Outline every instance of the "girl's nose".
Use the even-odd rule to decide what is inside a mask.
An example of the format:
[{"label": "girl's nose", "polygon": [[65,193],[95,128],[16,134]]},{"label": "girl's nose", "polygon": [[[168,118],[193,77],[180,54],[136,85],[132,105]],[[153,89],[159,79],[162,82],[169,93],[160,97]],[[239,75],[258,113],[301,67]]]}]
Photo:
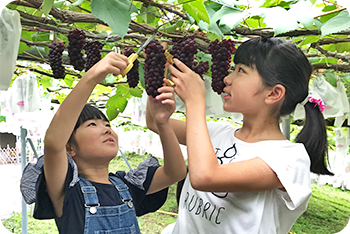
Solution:
[{"label": "girl's nose", "polygon": [[227,76],[223,79],[225,80],[223,80],[226,86],[230,85],[230,78],[229,77],[230,75]]},{"label": "girl's nose", "polygon": [[105,132],[105,134],[111,134],[111,128],[110,127],[106,127]]}]

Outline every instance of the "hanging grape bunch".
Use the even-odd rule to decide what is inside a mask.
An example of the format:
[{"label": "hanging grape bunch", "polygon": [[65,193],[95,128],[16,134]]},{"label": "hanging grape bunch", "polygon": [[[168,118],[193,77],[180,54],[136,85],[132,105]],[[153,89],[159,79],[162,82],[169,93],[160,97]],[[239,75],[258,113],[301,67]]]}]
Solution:
[{"label": "hanging grape bunch", "polygon": [[[137,58],[133,63],[133,67],[131,69],[127,74],[127,81],[129,85],[130,88],[135,88],[137,85],[139,81],[139,62]],[[129,56],[133,53],[134,53],[134,50],[131,48],[125,48],[124,53],[124,55],[128,57]]]},{"label": "hanging grape bunch", "polygon": [[181,61],[188,67],[193,70],[193,66],[194,56],[197,52],[197,47],[198,49],[196,42],[193,37],[190,37],[185,40],[181,42],[177,40],[173,40],[174,44],[170,51],[169,51],[173,56]]},{"label": "hanging grape bunch", "polygon": [[194,65],[193,71],[200,75],[200,76],[203,80],[203,74],[205,74],[209,69],[209,63],[207,60],[206,62],[200,61],[195,67]]},{"label": "hanging grape bunch", "polygon": [[83,56],[82,51],[84,47],[85,41],[86,36],[83,30],[75,29],[70,31],[69,30],[68,37],[69,44],[67,48],[68,50],[68,55],[70,60],[70,64],[73,65],[74,69],[81,71],[83,70],[85,66],[85,62]]},{"label": "hanging grape bunch", "polygon": [[145,72],[144,76],[145,82],[145,87],[147,94],[152,96],[155,97],[159,94],[157,90],[159,88],[163,85],[164,71],[166,60],[165,54],[164,53],[165,51],[162,45],[156,40],[152,40],[146,47],[145,49],[146,57],[144,64],[144,68]]},{"label": "hanging grape bunch", "polygon": [[101,56],[100,51],[104,45],[100,42],[95,40],[93,41],[87,40],[89,41],[86,41],[84,46],[86,57],[86,66],[85,71],[87,71],[94,65],[101,60]]},{"label": "hanging grape bunch", "polygon": [[183,62],[187,66],[202,77],[203,79],[203,74],[207,72],[209,69],[209,63],[207,62],[202,62],[202,61],[197,65],[195,65],[194,61],[194,57],[197,52],[197,47],[198,49],[196,42],[193,37],[190,37],[185,40],[181,42],[178,38],[173,38],[173,46],[169,52],[173,55],[173,57],[178,59]]},{"label": "hanging grape bunch", "polygon": [[48,47],[50,48],[48,56],[49,57],[49,61],[51,68],[52,69],[54,78],[58,79],[59,78],[64,78],[65,74],[65,70],[62,64],[62,54],[65,48],[64,44],[60,42],[54,42]]},{"label": "hanging grape bunch", "polygon": [[231,58],[232,53],[235,51],[235,45],[233,41],[224,39],[221,43],[216,39],[216,40],[211,42],[208,48],[209,53],[212,54],[212,63],[211,67],[212,77],[212,84],[211,84],[213,91],[218,92],[216,93],[221,94],[225,85],[223,80],[229,73],[228,71],[230,66]]}]

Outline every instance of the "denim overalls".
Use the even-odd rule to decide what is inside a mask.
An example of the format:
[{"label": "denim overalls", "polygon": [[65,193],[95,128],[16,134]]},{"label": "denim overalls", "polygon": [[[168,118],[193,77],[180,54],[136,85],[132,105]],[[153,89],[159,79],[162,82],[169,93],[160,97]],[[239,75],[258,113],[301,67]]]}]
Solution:
[{"label": "denim overalls", "polygon": [[132,199],[127,186],[122,180],[117,177],[113,176],[109,176],[109,179],[119,192],[121,199],[124,203],[124,204],[116,206],[107,206],[101,207],[97,196],[96,189],[90,182],[83,177],[79,176],[80,180],[79,183],[84,196],[85,204],[85,219],[84,234],[131,234],[140,234],[140,230],[137,222],[135,210],[133,206]]}]

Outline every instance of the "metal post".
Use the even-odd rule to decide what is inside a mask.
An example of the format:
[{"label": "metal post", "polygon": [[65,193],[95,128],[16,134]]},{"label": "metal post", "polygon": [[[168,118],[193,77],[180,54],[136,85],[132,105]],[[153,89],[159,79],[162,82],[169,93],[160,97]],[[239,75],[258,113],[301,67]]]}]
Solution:
[{"label": "metal post", "polygon": [[291,118],[289,114],[288,117],[287,115],[284,119],[283,117],[282,124],[282,130],[285,137],[289,140],[290,140],[290,124]]},{"label": "metal post", "polygon": [[29,142],[32,149],[34,153],[36,159],[38,159],[38,154],[32,141],[31,138],[27,138],[28,143]]},{"label": "metal post", "polygon": [[[20,129],[21,141],[21,157],[22,173],[26,165],[26,141],[27,131],[26,129],[21,127]],[[27,206],[22,196],[22,234],[27,234]]]}]

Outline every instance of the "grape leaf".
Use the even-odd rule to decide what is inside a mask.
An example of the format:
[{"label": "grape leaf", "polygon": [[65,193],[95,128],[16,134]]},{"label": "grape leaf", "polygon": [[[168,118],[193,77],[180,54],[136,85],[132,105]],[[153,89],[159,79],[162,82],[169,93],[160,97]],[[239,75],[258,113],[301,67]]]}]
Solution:
[{"label": "grape leaf", "polygon": [[107,109],[106,112],[109,121],[111,121],[117,117],[119,113],[123,112],[125,109],[128,102],[126,96],[125,98],[121,92],[116,92],[116,94],[109,98],[106,104]]},{"label": "grape leaf", "polygon": [[344,10],[341,12],[336,16],[324,23],[324,24],[321,28],[321,38],[325,36],[326,35],[339,32],[350,28],[350,19],[349,12],[346,10]]},{"label": "grape leaf", "polygon": [[183,8],[190,16],[194,17],[192,18],[198,22],[201,20],[207,23],[209,23],[209,18],[206,9],[202,0],[196,0],[188,2],[188,0],[180,0],[179,3],[185,3],[183,4]]},{"label": "grape leaf", "polygon": [[44,90],[52,85],[53,78],[47,77],[48,76],[43,76],[40,81],[42,85],[42,87]]},{"label": "grape leaf", "polygon": [[281,7],[272,7],[274,8],[270,8],[266,9],[267,11],[266,17],[264,19],[264,23],[266,23],[267,27],[271,27],[274,29],[275,35],[281,34],[292,30],[298,29],[299,27],[297,22],[293,15],[288,14],[288,11]]},{"label": "grape leaf", "polygon": [[42,3],[41,11],[47,16],[51,10],[54,4],[54,0],[43,0],[43,5]]},{"label": "grape leaf", "polygon": [[6,122],[6,116],[0,116],[0,122]]},{"label": "grape leaf", "polygon": [[123,38],[126,34],[128,30],[131,20],[130,11],[129,11],[131,4],[129,0],[91,0],[91,5],[92,14],[97,18],[107,23],[110,28],[121,37]]},{"label": "grape leaf", "polygon": [[299,22],[306,27],[311,28],[312,28],[313,24],[313,18],[310,13],[312,11],[310,2],[302,1],[300,1],[295,4],[291,5],[290,4],[290,9],[288,12],[288,14],[293,15],[294,18]]}]

